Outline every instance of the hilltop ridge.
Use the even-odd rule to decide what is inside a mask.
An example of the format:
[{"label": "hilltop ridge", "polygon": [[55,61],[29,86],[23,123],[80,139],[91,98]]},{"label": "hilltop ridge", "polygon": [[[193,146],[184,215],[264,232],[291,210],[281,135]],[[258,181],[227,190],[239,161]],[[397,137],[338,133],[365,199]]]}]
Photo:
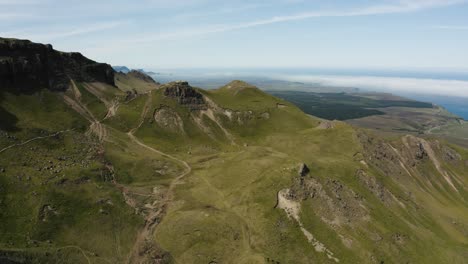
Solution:
[{"label": "hilltop ridge", "polygon": [[145,73],[141,71],[135,70],[131,70],[127,73],[126,73],[128,76],[136,78],[141,80],[145,82],[151,83],[158,84],[152,77]]},{"label": "hilltop ridge", "polygon": [[19,90],[29,90],[38,87],[47,88],[53,90],[63,91],[67,89],[69,84],[70,79],[78,81],[90,82],[95,81],[105,83],[114,86],[114,71],[109,64],[102,63],[98,63],[85,57],[81,53],[73,52],[69,53],[57,51],[53,49],[52,45],[34,43],[28,40],[10,39],[0,38],[0,85],[4,90],[6,87]]},{"label": "hilltop ridge", "polygon": [[236,90],[243,89],[247,89],[249,88],[254,89],[258,89],[258,88],[244,81],[240,80],[234,80],[221,87],[220,89],[238,89]]}]

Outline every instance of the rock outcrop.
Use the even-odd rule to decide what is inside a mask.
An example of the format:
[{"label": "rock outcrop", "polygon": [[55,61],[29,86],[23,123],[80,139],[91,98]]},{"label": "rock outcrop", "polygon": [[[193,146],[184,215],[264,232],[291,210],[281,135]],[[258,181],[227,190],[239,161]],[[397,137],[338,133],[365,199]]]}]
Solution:
[{"label": "rock outcrop", "polygon": [[418,145],[415,155],[416,158],[420,160],[423,159],[428,156],[428,155],[425,149],[423,144],[422,143],[418,143]]},{"label": "rock outcrop", "polygon": [[114,71],[110,65],[102,63],[98,63],[85,57],[79,53],[66,53],[54,50],[52,46],[43,44],[34,43],[28,40],[8,39],[0,38],[0,85],[1,89],[13,89],[17,91],[32,91],[39,88],[45,88],[56,91],[63,91],[69,87],[70,79],[80,82],[102,82],[115,86],[114,81]]},{"label": "rock outcrop", "polygon": [[325,121],[321,121],[318,127],[320,129],[325,129],[325,130],[329,129],[333,129],[335,125],[334,125],[333,121],[329,121],[323,120]]},{"label": "rock outcrop", "polygon": [[177,82],[172,82],[164,85],[160,88],[164,89],[164,95],[175,99],[182,105],[186,106],[192,110],[201,110],[206,109],[206,104],[202,94],[188,84],[188,82],[182,81],[175,81]]}]

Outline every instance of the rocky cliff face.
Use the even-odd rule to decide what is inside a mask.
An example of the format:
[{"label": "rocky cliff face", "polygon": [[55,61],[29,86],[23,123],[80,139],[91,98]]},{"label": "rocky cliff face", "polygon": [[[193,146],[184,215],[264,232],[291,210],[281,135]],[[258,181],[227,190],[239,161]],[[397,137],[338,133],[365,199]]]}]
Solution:
[{"label": "rocky cliff face", "polygon": [[85,57],[79,53],[66,53],[57,51],[50,45],[39,44],[26,40],[10,39],[0,38],[0,89],[13,89],[19,91],[30,91],[39,88],[46,88],[57,91],[63,91],[68,87],[70,80],[91,82],[96,81],[106,83],[114,86],[114,71],[110,65],[93,61]]}]

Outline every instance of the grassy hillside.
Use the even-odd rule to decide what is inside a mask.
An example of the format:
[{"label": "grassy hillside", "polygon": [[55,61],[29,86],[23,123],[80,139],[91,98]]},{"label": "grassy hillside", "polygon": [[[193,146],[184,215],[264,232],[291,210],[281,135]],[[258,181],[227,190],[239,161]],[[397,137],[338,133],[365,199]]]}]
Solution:
[{"label": "grassy hillside", "polygon": [[143,93],[156,89],[158,86],[158,84],[154,82],[149,82],[146,80],[139,78],[138,78],[133,74],[129,74],[117,73],[116,76],[116,84],[121,90],[126,91],[135,91],[139,93]]},{"label": "grassy hillside", "polygon": [[[156,240],[179,262],[207,263],[211,261],[231,263],[265,263],[272,261],[283,263],[333,263],[337,258],[341,263],[408,262],[425,263],[431,261],[444,263],[446,259],[462,264],[467,252],[464,229],[466,214],[466,173],[462,171],[467,165],[463,158],[464,149],[454,154],[455,160],[445,163],[453,149],[440,147],[443,143],[414,138],[411,144],[405,139],[389,142],[363,131],[357,131],[344,123],[334,122],[327,126],[318,125],[318,121],[305,115],[292,105],[263,93],[257,89],[240,82],[234,82],[217,90],[201,91],[212,103],[211,107],[217,120],[213,125],[228,131],[234,139],[234,143],[227,141],[221,147],[208,149],[205,141],[195,134],[181,134],[174,138],[149,119],[141,128],[142,138],[151,146],[162,147],[166,144],[183,145],[182,149],[166,148],[184,158],[194,171],[175,191],[174,202],[163,221],[156,229]],[[162,90],[153,95],[156,110],[163,105],[177,112],[184,126],[192,126],[190,130],[202,134],[203,129],[193,124],[200,111],[193,111],[162,95]],[[296,190],[291,200],[300,205],[299,221],[303,228],[314,236],[312,242],[298,226],[299,222],[277,208],[278,192],[285,189]],[[425,152],[436,152],[437,158],[422,155],[421,161],[414,161],[413,152],[418,152],[419,141],[427,142]],[[302,182],[297,175],[298,164],[304,162],[310,165],[313,171]],[[444,175],[460,184],[455,185],[456,195]],[[416,206],[427,202],[431,203],[429,212]],[[157,139],[151,138],[149,130],[152,126],[158,134]],[[436,186],[426,186],[427,176]],[[457,201],[450,210],[444,205]],[[385,151],[380,148],[376,144],[385,144]],[[435,248],[428,254],[427,248]],[[441,168],[443,162],[447,170]]]},{"label": "grassy hillside", "polygon": [[[109,110],[124,102],[124,92],[116,88],[97,83],[78,83],[63,94],[51,92],[45,89],[28,94],[19,94],[8,90],[1,93],[0,107],[2,111],[2,128],[0,142],[1,219],[0,236],[0,262],[7,261],[14,263],[122,263],[127,261],[133,249],[137,235],[144,224],[145,209],[138,209],[151,200],[155,186],[167,186],[168,179],[181,170],[180,166],[162,156],[130,143],[127,135],[117,130],[105,128],[106,141],[101,141],[99,136],[88,120],[92,117],[98,120],[107,118]],[[139,112],[132,123],[126,125],[133,127],[138,125]],[[147,189],[149,182],[153,187]]]},{"label": "grassy hillside", "polygon": [[[1,92],[0,114],[9,122],[3,124],[0,144],[0,222],[0,259],[21,263],[338,263],[463,263],[468,256],[468,194],[467,190],[468,152],[436,138],[396,137],[390,140],[340,122],[322,121],[306,114],[292,104],[267,94],[245,82],[235,81],[214,90],[203,90],[184,83],[171,83],[152,89],[132,81],[120,86],[117,79],[117,88],[93,83],[78,83],[62,94],[43,90],[28,95]],[[306,164],[310,171],[299,172],[299,164]]]},{"label": "grassy hillside", "polygon": [[137,228],[142,222],[126,204],[119,191],[117,191],[110,181],[111,176],[105,165],[99,142],[94,138],[85,135],[87,122],[63,102],[61,96],[45,90],[29,95],[15,95],[8,93],[3,93],[2,107],[18,119],[13,130],[2,132],[0,159],[1,201],[0,256],[12,256],[10,259],[25,263],[38,262],[64,262],[87,263],[87,257],[98,263],[101,256],[114,261],[123,260],[122,253],[128,250],[129,244],[133,241]]}]

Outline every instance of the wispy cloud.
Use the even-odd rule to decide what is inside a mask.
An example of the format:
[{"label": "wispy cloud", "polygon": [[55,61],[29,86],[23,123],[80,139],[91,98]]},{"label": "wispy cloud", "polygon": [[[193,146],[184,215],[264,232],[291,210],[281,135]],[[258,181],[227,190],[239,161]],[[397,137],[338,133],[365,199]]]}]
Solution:
[{"label": "wispy cloud", "polygon": [[3,5],[25,5],[38,4],[43,3],[43,1],[33,0],[0,0],[0,6]]},{"label": "wispy cloud", "polygon": [[60,39],[75,36],[82,35],[113,29],[128,23],[128,21],[114,21],[110,22],[98,23],[96,24],[82,25],[73,29],[64,29],[53,31],[48,30],[44,32],[40,32],[40,30],[34,30],[26,30],[7,32],[0,32],[0,35],[7,36],[30,39],[36,41],[48,41]]},{"label": "wispy cloud", "polygon": [[116,28],[125,24],[129,22],[123,21],[115,21],[113,22],[109,22],[89,25],[85,25],[71,30],[56,32],[49,33],[44,35],[45,34],[41,34],[42,37],[48,39],[55,39],[73,36],[81,35],[86,34],[103,31],[106,30]]},{"label": "wispy cloud", "polygon": [[279,23],[283,23],[317,18],[332,17],[350,17],[367,16],[393,14],[417,12],[423,10],[459,4],[467,2],[467,0],[401,0],[392,4],[367,6],[359,8],[344,10],[338,10],[316,11],[306,12],[289,15],[276,16],[264,19],[257,20],[235,24],[217,25],[200,28],[195,28],[172,32],[159,34],[155,36],[135,38],[130,42],[148,42],[198,36],[231,31],[256,27]]},{"label": "wispy cloud", "polygon": [[35,15],[23,13],[0,13],[0,20],[4,21],[8,21],[21,19],[30,18],[34,16]]},{"label": "wispy cloud", "polygon": [[42,5],[47,4],[50,0],[42,0],[44,1],[36,0],[0,0],[0,21],[4,21],[8,22],[15,21],[19,21],[27,19],[35,19],[41,17],[31,12],[29,8],[33,6],[36,7],[42,4]]},{"label": "wispy cloud", "polygon": [[432,28],[437,29],[455,30],[468,30],[468,26],[457,26],[451,25],[448,25],[444,26],[435,26]]},{"label": "wispy cloud", "polygon": [[275,76],[278,78],[290,81],[299,81],[303,82],[316,83],[327,86],[346,87],[358,87],[362,89],[395,92],[409,92],[421,94],[427,94],[449,96],[455,96],[468,97],[468,81],[452,80],[421,79],[415,78],[382,77],[364,76],[344,76],[322,75],[312,76],[308,75],[296,76],[291,76]]},{"label": "wispy cloud", "polygon": [[248,4],[239,6],[231,7],[224,7],[210,12],[188,13],[184,13],[177,15],[171,18],[176,20],[183,19],[191,19],[204,17],[218,15],[223,15],[245,11],[255,9],[266,6],[266,4],[258,4],[252,3],[254,4]]}]

